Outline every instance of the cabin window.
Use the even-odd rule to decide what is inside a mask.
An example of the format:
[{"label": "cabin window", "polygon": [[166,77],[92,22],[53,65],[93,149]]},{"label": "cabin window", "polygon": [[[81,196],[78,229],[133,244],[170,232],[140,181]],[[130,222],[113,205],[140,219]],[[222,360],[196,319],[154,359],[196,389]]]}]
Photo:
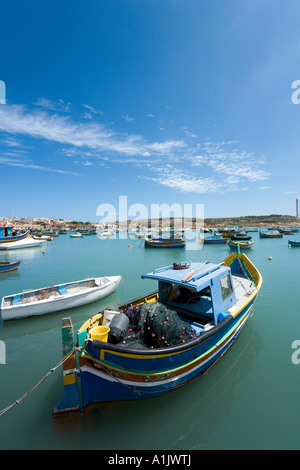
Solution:
[{"label": "cabin window", "polygon": [[228,296],[230,296],[233,292],[230,276],[229,274],[228,274],[221,278],[221,288],[222,298],[224,302],[226,300]]}]

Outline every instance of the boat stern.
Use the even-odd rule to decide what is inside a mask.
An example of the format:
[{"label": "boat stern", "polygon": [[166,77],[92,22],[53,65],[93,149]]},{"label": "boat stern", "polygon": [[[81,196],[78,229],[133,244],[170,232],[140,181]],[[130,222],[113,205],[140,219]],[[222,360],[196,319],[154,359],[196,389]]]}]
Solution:
[{"label": "boat stern", "polygon": [[62,319],[62,338],[63,360],[63,393],[61,398],[55,407],[52,412],[52,416],[55,417],[65,413],[78,412],[80,411],[80,399],[79,388],[77,382],[77,375],[75,351],[74,332],[72,322],[70,317]]}]

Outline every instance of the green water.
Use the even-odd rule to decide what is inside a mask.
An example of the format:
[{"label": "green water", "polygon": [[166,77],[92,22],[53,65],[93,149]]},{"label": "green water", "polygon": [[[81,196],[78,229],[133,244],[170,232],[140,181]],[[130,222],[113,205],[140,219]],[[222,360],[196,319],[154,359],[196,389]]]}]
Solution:
[{"label": "green water", "polygon": [[[300,248],[289,248],[287,235],[280,239],[259,239],[258,233],[251,233],[255,243],[253,248],[246,253],[263,275],[263,285],[255,305],[255,314],[250,318],[233,347],[205,374],[179,390],[162,397],[143,401],[116,403],[98,407],[77,418],[52,419],[52,409],[62,395],[62,368],[56,370],[19,404],[0,417],[0,449],[61,449],[152,450],[249,449],[299,449],[299,384],[300,366],[292,363],[292,342],[300,339],[299,317],[300,293],[299,284]],[[71,315],[74,326],[78,327],[89,317],[107,305],[115,304],[151,291],[156,287],[152,280],[141,280],[141,274],[172,263],[186,260],[220,262],[230,253],[227,246],[205,246],[197,250],[175,249],[145,249],[141,239],[101,240],[93,236],[73,240],[67,235],[62,235],[42,247],[1,253],[1,260],[21,259],[20,272],[0,275],[0,297],[27,289],[37,288],[92,276],[121,274],[124,282],[114,294],[93,304],[67,311],[40,317],[6,322],[1,327],[0,338],[6,345],[6,364],[0,364],[0,411],[31,390],[62,357],[61,332],[61,318]],[[300,239],[300,234],[288,238]]]}]

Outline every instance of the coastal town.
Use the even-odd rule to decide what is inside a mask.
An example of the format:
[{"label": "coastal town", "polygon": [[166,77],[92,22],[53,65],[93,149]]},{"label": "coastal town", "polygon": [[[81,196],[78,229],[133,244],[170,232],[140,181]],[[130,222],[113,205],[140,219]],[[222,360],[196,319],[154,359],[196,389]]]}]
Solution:
[{"label": "coastal town", "polygon": [[219,218],[208,218],[203,220],[190,218],[148,219],[119,221],[107,223],[75,221],[58,218],[40,218],[18,217],[0,217],[0,226],[11,226],[14,230],[19,231],[27,230],[29,227],[31,231],[53,231],[62,233],[79,230],[86,230],[95,232],[101,230],[111,230],[115,231],[134,230],[166,230],[174,228],[178,230],[191,230],[195,229],[214,230],[235,226],[246,228],[271,228],[286,227],[290,226],[295,227],[300,227],[300,218],[296,216],[272,214],[264,216],[251,216]]}]

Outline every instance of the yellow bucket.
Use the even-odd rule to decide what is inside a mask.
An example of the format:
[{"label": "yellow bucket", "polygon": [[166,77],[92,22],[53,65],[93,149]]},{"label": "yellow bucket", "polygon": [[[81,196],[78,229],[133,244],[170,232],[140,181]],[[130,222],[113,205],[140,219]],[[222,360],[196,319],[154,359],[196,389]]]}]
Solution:
[{"label": "yellow bucket", "polygon": [[107,342],[108,336],[108,334],[110,330],[110,328],[106,326],[98,326],[90,329],[89,331],[92,340],[96,340],[100,341]]}]

